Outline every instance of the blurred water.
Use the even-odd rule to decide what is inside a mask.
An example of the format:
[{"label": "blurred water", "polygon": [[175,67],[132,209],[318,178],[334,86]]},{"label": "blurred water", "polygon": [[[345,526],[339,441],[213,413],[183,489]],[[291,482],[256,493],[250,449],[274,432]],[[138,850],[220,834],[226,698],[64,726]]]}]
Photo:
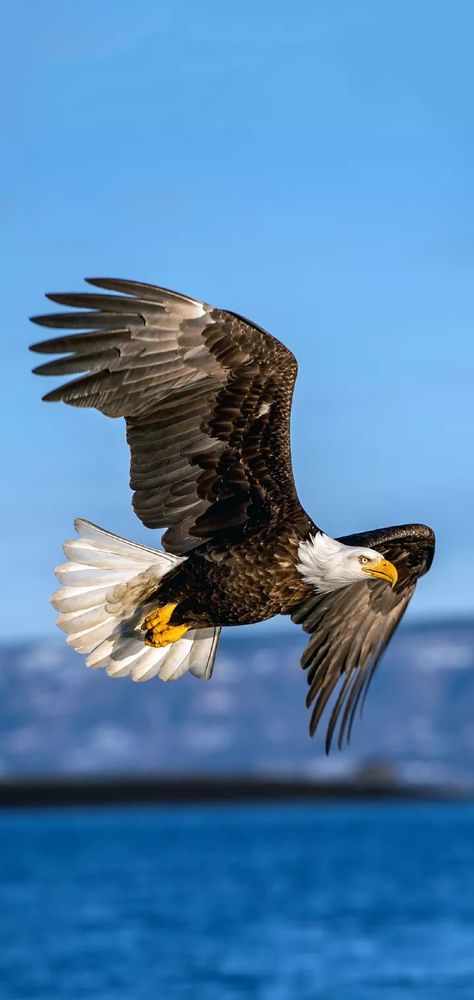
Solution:
[{"label": "blurred water", "polygon": [[139,808],[133,809],[7,812],[0,814],[0,856],[2,891],[0,930],[1,995],[4,1000],[89,997],[98,1000],[195,1000],[230,1000],[247,997],[262,1000],[334,1000],[473,998],[474,992],[474,808],[466,805],[343,805],[311,806]]}]

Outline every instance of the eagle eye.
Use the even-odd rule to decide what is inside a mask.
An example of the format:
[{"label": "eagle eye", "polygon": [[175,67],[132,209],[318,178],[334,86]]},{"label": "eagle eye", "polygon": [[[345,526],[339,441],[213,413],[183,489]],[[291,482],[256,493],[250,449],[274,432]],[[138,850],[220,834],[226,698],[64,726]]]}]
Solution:
[{"label": "eagle eye", "polygon": [[368,563],[372,560],[369,559],[369,557],[363,555],[359,557],[359,563],[363,565]]}]

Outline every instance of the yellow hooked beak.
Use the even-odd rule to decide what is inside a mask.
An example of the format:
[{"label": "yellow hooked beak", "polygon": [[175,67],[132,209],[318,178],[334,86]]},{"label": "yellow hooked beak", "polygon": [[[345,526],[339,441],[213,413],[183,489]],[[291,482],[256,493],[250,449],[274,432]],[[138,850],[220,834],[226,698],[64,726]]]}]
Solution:
[{"label": "yellow hooked beak", "polygon": [[397,582],[398,574],[397,570],[393,564],[387,560],[382,559],[378,562],[362,567],[364,572],[374,578],[384,580],[394,587]]}]

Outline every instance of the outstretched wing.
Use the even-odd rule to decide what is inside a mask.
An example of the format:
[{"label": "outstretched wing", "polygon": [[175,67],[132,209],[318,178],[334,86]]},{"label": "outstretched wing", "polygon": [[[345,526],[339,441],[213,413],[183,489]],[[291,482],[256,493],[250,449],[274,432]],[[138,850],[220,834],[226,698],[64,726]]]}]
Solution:
[{"label": "outstretched wing", "polygon": [[168,290],[135,282],[90,278],[88,283],[120,294],[88,293],[49,294],[51,301],[81,310],[34,317],[33,321],[43,326],[87,332],[65,334],[32,346],[35,352],[66,355],[35,368],[36,373],[44,375],[84,374],[46,394],[45,400],[61,400],[75,406],[96,408],[110,417],[124,417],[131,454],[131,481],[134,511],[148,528],[169,527],[162,542],[171,553],[184,553],[210,538],[235,539],[276,519],[298,503],[291,466],[289,421],[297,364],[291,352],[267,332],[239,316]]},{"label": "outstretched wing", "polygon": [[368,689],[377,665],[414,592],[418,578],[429,570],[434,554],[435,537],[431,528],[416,524],[392,527],[348,536],[338,539],[346,544],[373,548],[394,564],[398,572],[398,582],[392,590],[385,582],[374,580],[363,581],[324,595],[315,595],[304,602],[293,612],[292,619],[312,635],[300,662],[306,670],[309,687],[307,707],[313,706],[310,724],[310,735],[314,734],[325,707],[340,681],[340,688],[330,716],[326,739],[326,752],[329,752],[336,725],[340,719],[338,743],[340,749],[345,738],[349,741],[358,703],[362,710]]}]

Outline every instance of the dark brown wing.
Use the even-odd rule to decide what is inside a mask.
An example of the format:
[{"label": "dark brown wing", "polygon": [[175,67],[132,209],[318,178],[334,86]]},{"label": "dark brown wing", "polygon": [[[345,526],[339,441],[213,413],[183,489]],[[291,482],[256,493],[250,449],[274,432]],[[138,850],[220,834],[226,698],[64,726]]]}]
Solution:
[{"label": "dark brown wing", "polygon": [[298,504],[292,475],[289,428],[291,404],[297,366],[292,353],[268,333],[239,316],[162,288],[116,279],[90,279],[88,283],[120,294],[88,293],[50,294],[51,301],[81,310],[32,318],[42,326],[87,332],[64,334],[31,347],[37,352],[66,355],[36,368],[36,373],[46,375],[84,374],[47,394],[45,400],[62,400],[74,406],[93,407],[112,417],[125,417],[131,456],[131,485],[134,490],[133,508],[146,527],[169,527],[162,542],[169,551],[182,554],[210,538],[236,538],[273,521]]},{"label": "dark brown wing", "polygon": [[340,687],[330,717],[326,739],[326,753],[330,750],[333,734],[340,716],[338,743],[340,749],[345,738],[349,742],[356,709],[360,702],[362,710],[368,688],[377,665],[414,592],[418,578],[429,570],[434,554],[435,537],[431,528],[417,524],[386,528],[339,538],[346,544],[373,548],[394,564],[398,571],[398,582],[393,589],[385,582],[373,580],[354,584],[328,594],[312,596],[293,612],[292,619],[312,635],[300,662],[306,670],[309,687],[307,706],[313,706],[309,734],[314,734],[325,707],[340,681]]}]

